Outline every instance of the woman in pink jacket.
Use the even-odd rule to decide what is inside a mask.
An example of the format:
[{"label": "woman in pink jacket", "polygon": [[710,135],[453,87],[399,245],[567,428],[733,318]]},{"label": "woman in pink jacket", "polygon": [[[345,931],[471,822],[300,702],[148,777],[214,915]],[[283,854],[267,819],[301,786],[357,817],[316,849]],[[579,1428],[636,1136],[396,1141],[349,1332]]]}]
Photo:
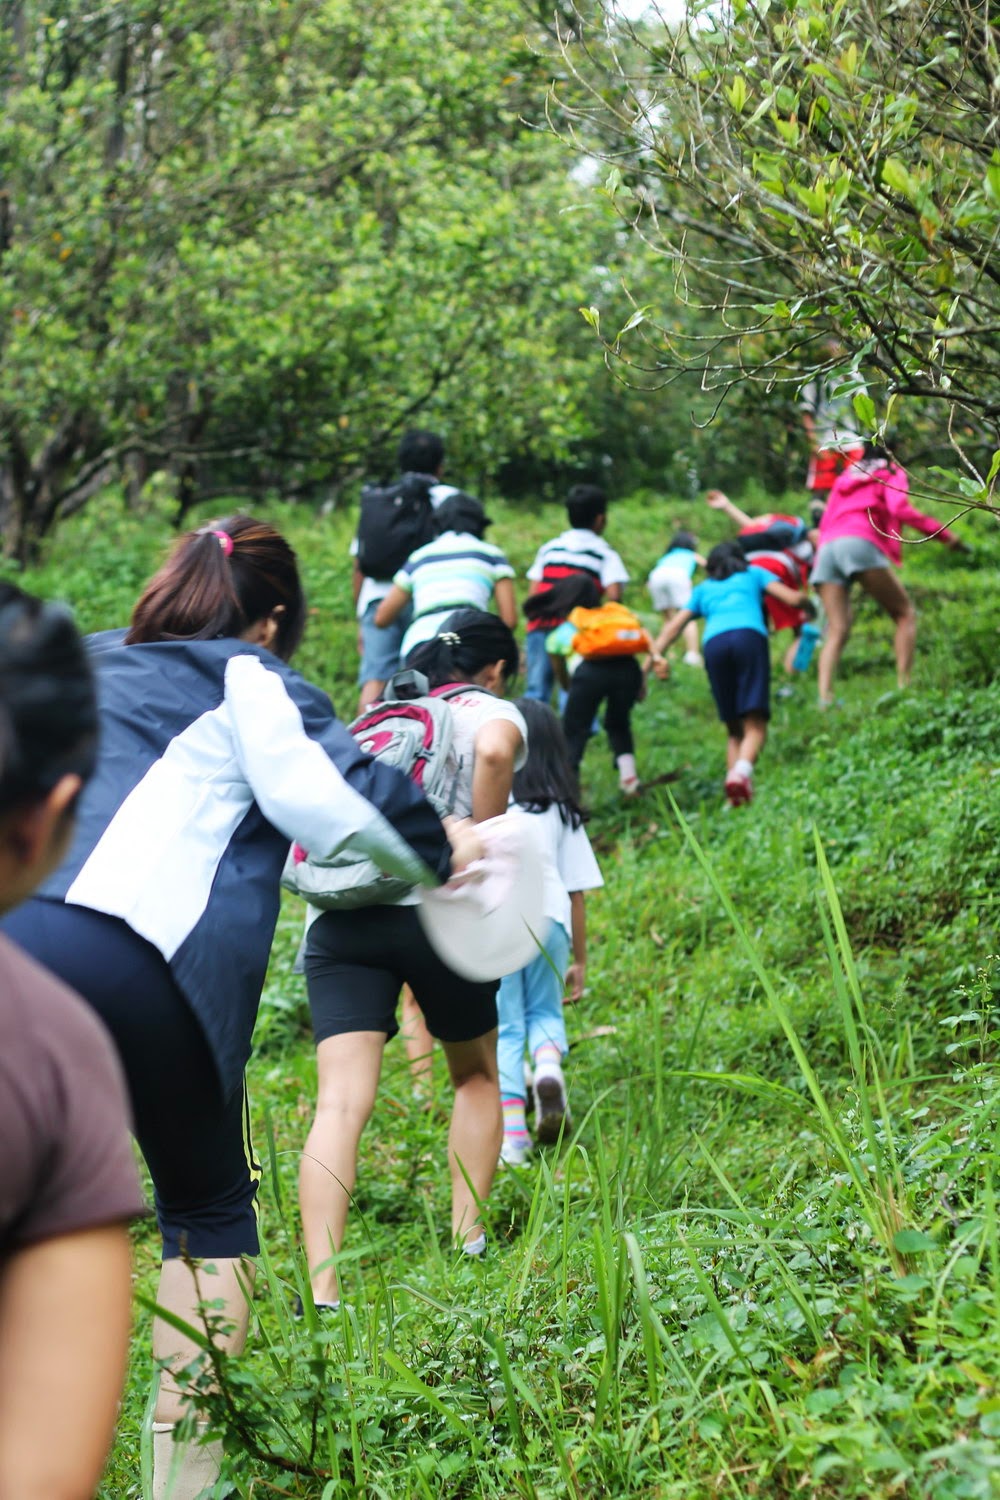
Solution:
[{"label": "woman in pink jacket", "polygon": [[905,471],[891,460],[883,447],[868,442],[862,458],[848,467],[834,482],[819,528],[819,550],[810,581],[818,590],[829,625],[818,663],[819,707],[828,708],[833,701],[833,679],[851,628],[849,588],[855,580],[895,622],[895,651],[898,682],[901,689],[909,684],[916,639],[916,610],[893,568],[901,564],[901,529],[905,524],[960,550],[967,550],[959,538],[935,519],[915,509],[908,501],[908,481]]}]

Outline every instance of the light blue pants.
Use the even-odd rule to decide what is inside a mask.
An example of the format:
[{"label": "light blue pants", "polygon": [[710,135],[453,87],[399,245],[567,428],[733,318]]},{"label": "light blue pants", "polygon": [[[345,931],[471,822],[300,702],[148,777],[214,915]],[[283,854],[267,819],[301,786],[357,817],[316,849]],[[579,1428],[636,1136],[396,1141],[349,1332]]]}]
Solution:
[{"label": "light blue pants", "polygon": [[498,1042],[498,1065],[501,1096],[525,1099],[524,1058],[526,1044],[531,1056],[545,1042],[556,1044],[564,1057],[568,1049],[563,1013],[564,978],[570,955],[570,937],[561,923],[551,922],[543,941],[544,950],[527,966],[501,980],[498,998],[499,1025]]},{"label": "light blue pants", "polygon": [[527,632],[525,638],[526,681],[525,688],[525,696],[546,703],[550,703],[555,682],[555,673],[545,647],[548,632],[542,629]]}]

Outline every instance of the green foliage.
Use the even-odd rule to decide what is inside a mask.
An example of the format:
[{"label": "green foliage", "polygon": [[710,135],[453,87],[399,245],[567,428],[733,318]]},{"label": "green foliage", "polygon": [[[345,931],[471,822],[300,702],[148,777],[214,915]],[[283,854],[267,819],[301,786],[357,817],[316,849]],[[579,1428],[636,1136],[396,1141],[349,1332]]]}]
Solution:
[{"label": "green foliage", "polygon": [[[996,1319],[1000,1296],[1000,1239],[996,1214],[997,992],[1000,986],[995,748],[1000,727],[991,632],[998,545],[987,517],[970,518],[979,551],[968,561],[924,542],[906,551],[905,578],[921,608],[915,691],[893,693],[889,624],[861,603],[844,662],[844,708],[820,716],[807,686],[776,709],[752,807],[727,814],[720,795],[725,747],[702,674],[678,665],[636,714],[642,774],[681,774],[637,805],[621,806],[603,744],[589,747],[584,772],[607,889],[591,900],[588,994],[570,1015],[572,1139],[525,1171],[501,1174],[490,1201],[490,1256],[472,1266],[448,1248],[443,1076],[434,1110],[413,1096],[402,1052],[390,1046],[375,1118],[364,1138],[357,1196],[340,1265],[348,1305],[331,1323],[291,1318],[292,1298],[307,1289],[294,1212],[296,1167],[316,1084],[302,980],[291,973],[302,913],[290,900],[279,927],[249,1078],[258,1144],[265,1144],[264,1237],[250,1356],[223,1369],[227,1398],[201,1397],[225,1435],[239,1494],[310,1497],[637,1496],[684,1500],[733,1495],[994,1500],[1000,1480]],[[58,536],[44,568],[25,581],[74,600],[87,627],[119,623],[169,529],[99,502]],[[355,691],[346,552],[351,519],[287,507],[275,514],[301,552],[314,613],[301,664],[349,712]],[[608,533],[639,581],[673,529],[690,525],[704,548],[723,535],[721,517],[674,496],[647,493],[612,509]],[[135,1498],[148,1357],[144,1317],[105,1500]],[[564,524],[552,507],[534,516],[494,503],[497,536],[522,572],[537,544]],[[139,1282],[148,1295],[157,1272],[155,1238],[147,1226],[136,1233]]]},{"label": "green foliage", "polygon": [[1000,154],[989,130],[1000,51],[988,8],[974,0],[936,0],[928,6],[805,0],[720,7],[709,0],[692,0],[676,25],[655,9],[628,23],[610,2],[562,37],[560,55],[575,84],[585,79],[589,94],[556,83],[555,120],[615,165],[604,189],[634,236],[659,250],[665,275],[640,262],[629,285],[643,320],[605,346],[640,385],[653,370],[661,381],[696,372],[718,403],[745,382],[792,395],[808,373],[834,374],[849,394],[865,378],[871,394],[857,412],[869,433],[903,421],[953,446],[951,483],[976,504],[991,502],[1000,447],[1000,285],[993,254],[1000,194]]},{"label": "green foliage", "polygon": [[81,4],[9,6],[0,29],[5,195],[0,237],[0,517],[7,555],[27,556],[35,540],[123,470],[135,495],[160,468],[170,472],[184,505],[214,494],[321,496],[391,466],[396,439],[414,423],[447,428],[452,460],[488,476],[513,452],[556,461],[587,431],[588,344],[575,312],[612,226],[561,217],[581,196],[542,120],[546,76],[504,0],[471,7],[448,0],[357,8],[339,0],[318,4]]}]

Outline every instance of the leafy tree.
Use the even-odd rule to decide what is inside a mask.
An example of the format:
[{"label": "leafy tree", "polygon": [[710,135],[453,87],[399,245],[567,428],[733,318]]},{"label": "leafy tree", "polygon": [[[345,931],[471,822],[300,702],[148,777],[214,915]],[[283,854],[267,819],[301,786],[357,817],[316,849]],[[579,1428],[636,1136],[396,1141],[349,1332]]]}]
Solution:
[{"label": "leafy tree", "polygon": [[[633,313],[616,335],[604,323],[606,347],[633,379],[663,382],[694,373],[719,405],[744,381],[785,392],[785,406],[806,377],[819,373],[839,378],[869,431],[899,418],[904,407],[928,414],[956,451],[962,490],[972,504],[989,502],[1000,464],[1000,397],[1000,139],[997,135],[1000,37],[987,0],[936,0],[920,5],[886,0],[729,0],[693,0],[682,23],[670,24],[654,8],[629,24],[609,0],[591,24],[562,29],[558,43],[568,85],[556,89],[557,129],[609,163],[603,190],[670,275],[667,295],[647,275],[632,283]],[[600,304],[587,315],[600,328]]]},{"label": "leafy tree", "polygon": [[526,45],[504,0],[376,0],[362,8],[341,0],[252,0],[235,7],[220,0],[25,0],[0,11],[0,157],[5,164],[0,220],[0,521],[6,554],[26,558],[52,526],[123,472],[134,495],[157,469],[173,476],[181,508],[219,494],[306,496],[337,491],[369,468],[386,466],[400,431],[416,422],[445,425],[456,467],[492,474],[509,452],[562,455],[587,426],[579,400],[589,378],[587,342],[574,309],[589,293],[585,273],[607,228],[559,217],[576,196],[558,145],[544,129],[545,65]]}]

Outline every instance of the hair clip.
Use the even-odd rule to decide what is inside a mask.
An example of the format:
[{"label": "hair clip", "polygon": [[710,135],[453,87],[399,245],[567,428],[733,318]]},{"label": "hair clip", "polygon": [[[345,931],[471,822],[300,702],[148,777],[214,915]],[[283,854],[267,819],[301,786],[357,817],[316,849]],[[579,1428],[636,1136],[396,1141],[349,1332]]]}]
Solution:
[{"label": "hair clip", "polygon": [[220,529],[206,527],[199,530],[196,535],[211,535],[217,538],[225,556],[228,557],[232,555],[234,548],[234,542],[232,537],[226,532]]},{"label": "hair clip", "polygon": [[461,638],[456,632],[449,631],[439,633],[438,639],[449,646],[456,647],[461,644]]}]

